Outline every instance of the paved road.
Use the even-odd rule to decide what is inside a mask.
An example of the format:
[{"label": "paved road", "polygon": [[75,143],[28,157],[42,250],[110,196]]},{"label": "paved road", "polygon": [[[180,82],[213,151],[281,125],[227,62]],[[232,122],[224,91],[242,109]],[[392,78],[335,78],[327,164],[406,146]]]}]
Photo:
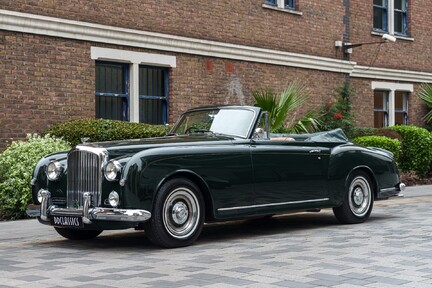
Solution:
[{"label": "paved road", "polygon": [[303,213],[271,218],[266,220],[242,221],[206,226],[199,240],[191,247],[168,250],[159,249],[151,245],[142,233],[131,230],[120,232],[105,232],[95,240],[77,243],[65,240],[58,236],[51,227],[40,225],[34,220],[0,222],[0,287],[93,287],[246,287],[320,287],[432,287],[432,186],[408,187],[404,197],[375,203],[374,211],[369,221],[359,225],[339,225],[329,209],[318,213]]}]

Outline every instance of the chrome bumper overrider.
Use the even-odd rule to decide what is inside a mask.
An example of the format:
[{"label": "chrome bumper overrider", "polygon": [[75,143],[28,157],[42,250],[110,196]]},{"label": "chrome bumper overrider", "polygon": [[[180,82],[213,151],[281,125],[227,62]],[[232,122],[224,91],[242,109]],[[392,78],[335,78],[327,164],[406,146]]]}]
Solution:
[{"label": "chrome bumper overrider", "polygon": [[393,187],[384,189],[380,189],[377,196],[378,199],[385,199],[391,197],[402,196],[404,195],[400,193],[406,189],[406,185],[404,183],[400,183],[395,187]]},{"label": "chrome bumper overrider", "polygon": [[51,196],[50,192],[46,190],[41,190],[42,201],[40,205],[31,204],[27,206],[26,214],[32,217],[39,217],[44,221],[49,221],[49,216],[80,216],[85,224],[90,224],[95,220],[130,222],[144,222],[151,218],[151,213],[145,210],[133,209],[126,209],[108,208],[98,207],[92,208],[90,207],[91,199],[90,193],[84,193],[83,197],[84,199],[84,204],[82,209],[66,208],[61,208],[54,205],[49,205]]}]

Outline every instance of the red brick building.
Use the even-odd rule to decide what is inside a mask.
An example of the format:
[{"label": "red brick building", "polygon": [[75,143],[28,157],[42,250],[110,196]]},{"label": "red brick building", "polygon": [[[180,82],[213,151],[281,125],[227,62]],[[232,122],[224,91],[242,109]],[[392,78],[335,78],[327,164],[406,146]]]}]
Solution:
[{"label": "red brick building", "polygon": [[[382,126],[407,123],[421,125],[425,107],[415,95],[421,83],[432,83],[432,24],[429,20],[432,10],[427,0],[377,0],[371,1],[349,0],[331,1],[291,0],[203,1],[164,1],[54,0],[15,0],[0,2],[0,150],[11,139],[23,138],[26,133],[43,132],[49,125],[63,120],[87,117],[99,117],[151,123],[172,123],[182,111],[195,106],[215,104],[252,104],[251,90],[267,86],[280,90],[295,79],[307,84],[311,97],[305,110],[331,101],[336,89],[348,80],[357,93],[352,100],[357,126]],[[351,54],[339,44],[352,43],[380,42],[384,33],[397,37],[396,43],[363,45],[352,49]]]}]

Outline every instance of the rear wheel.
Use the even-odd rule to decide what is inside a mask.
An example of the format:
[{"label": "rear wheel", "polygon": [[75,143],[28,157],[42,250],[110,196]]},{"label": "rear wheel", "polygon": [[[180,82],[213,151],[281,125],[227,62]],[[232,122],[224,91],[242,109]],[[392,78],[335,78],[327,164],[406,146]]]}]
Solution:
[{"label": "rear wheel", "polygon": [[162,185],[155,199],[152,217],[149,221],[145,223],[145,232],[150,241],[157,245],[168,248],[187,246],[193,243],[198,237],[202,230],[204,219],[204,203],[203,198],[199,189],[192,181],[182,178],[175,178]]},{"label": "rear wheel", "polygon": [[58,234],[59,234],[65,238],[72,240],[85,240],[92,239],[96,237],[100,234],[101,234],[103,230],[77,230],[73,229],[63,228],[54,227]]},{"label": "rear wheel", "polygon": [[333,211],[336,217],[341,223],[350,224],[362,223],[368,219],[372,210],[373,204],[373,189],[372,183],[368,175],[361,171],[353,173],[349,178],[343,203],[341,206],[333,208]]}]

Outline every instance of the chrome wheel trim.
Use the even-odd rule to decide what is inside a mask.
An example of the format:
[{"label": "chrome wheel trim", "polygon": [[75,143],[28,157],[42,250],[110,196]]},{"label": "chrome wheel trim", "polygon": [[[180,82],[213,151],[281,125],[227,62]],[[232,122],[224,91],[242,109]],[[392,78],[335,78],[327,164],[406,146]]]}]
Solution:
[{"label": "chrome wheel trim", "polygon": [[171,192],[166,199],[163,208],[163,223],[166,230],[172,237],[179,239],[184,239],[190,237],[195,232],[197,227],[198,227],[200,215],[200,210],[198,200],[193,192],[189,189],[184,187],[180,187]]},{"label": "chrome wheel trim", "polygon": [[367,214],[371,204],[372,198],[372,192],[369,183],[366,178],[360,176],[356,176],[352,181],[349,188],[349,193],[348,197],[349,201],[349,207],[353,214],[358,217],[362,217]]}]

